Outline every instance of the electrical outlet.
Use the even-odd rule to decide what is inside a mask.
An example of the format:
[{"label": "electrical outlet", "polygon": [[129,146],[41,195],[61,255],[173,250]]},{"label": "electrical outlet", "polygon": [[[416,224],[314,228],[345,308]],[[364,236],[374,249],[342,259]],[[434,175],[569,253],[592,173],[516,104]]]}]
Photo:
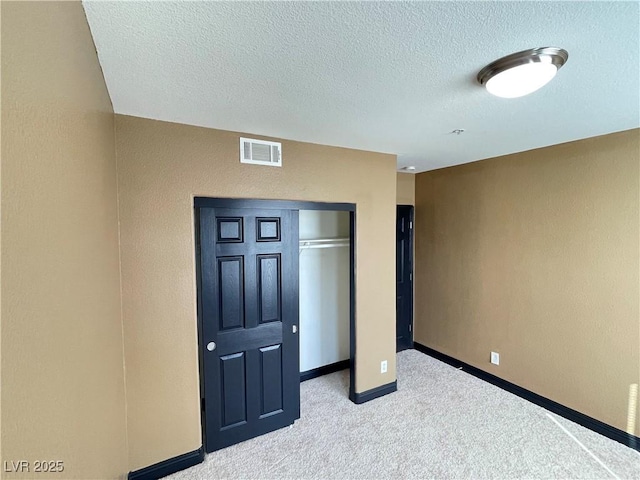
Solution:
[{"label": "electrical outlet", "polygon": [[492,364],[499,365],[500,361],[500,358],[499,353],[495,352],[491,352],[491,360],[490,360]]},{"label": "electrical outlet", "polygon": [[385,360],[380,362],[382,363],[381,364],[380,369],[381,373],[387,373],[387,361]]}]

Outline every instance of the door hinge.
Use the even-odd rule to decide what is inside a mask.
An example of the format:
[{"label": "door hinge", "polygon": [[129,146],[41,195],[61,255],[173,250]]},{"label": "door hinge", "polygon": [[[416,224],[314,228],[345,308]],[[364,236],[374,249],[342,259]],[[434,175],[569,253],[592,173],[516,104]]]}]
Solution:
[{"label": "door hinge", "polygon": [[409,275],[409,278],[410,276],[409,280],[412,281],[413,274],[411,272]]},{"label": "door hinge", "polygon": [[409,332],[412,332],[412,326],[413,325],[409,324]]},{"label": "door hinge", "polygon": [[412,221],[410,221],[409,224],[409,228],[412,229],[413,228]]}]

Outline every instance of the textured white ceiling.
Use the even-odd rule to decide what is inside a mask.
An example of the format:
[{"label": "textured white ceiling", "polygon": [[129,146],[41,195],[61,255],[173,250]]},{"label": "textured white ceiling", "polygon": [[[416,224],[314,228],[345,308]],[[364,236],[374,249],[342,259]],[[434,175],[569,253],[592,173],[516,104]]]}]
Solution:
[{"label": "textured white ceiling", "polygon": [[[633,128],[640,127],[640,3],[636,2],[190,2],[84,1],[84,6],[116,113],[323,144],[398,154],[398,166],[413,165],[422,171]],[[555,45],[569,51],[569,60],[551,83],[528,97],[503,99],[491,96],[474,81],[478,71],[488,63],[507,54],[529,48]],[[466,130],[461,136],[449,133],[458,128]]]}]

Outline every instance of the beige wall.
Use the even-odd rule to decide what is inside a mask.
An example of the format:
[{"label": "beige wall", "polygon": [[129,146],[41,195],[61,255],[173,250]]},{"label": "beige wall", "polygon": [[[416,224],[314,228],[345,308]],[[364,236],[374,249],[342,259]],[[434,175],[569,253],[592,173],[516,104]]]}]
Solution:
[{"label": "beige wall", "polygon": [[397,205],[415,205],[415,182],[416,174],[400,173],[398,171],[397,176],[396,190],[397,194]]},{"label": "beige wall", "polygon": [[[119,478],[127,472],[124,377],[119,270],[114,116],[81,3],[77,2],[1,2],[2,13],[2,431],[2,460],[63,460],[65,469],[57,478]],[[27,477],[47,476],[31,472]],[[14,475],[3,472],[3,479]]]},{"label": "beige wall", "polygon": [[[639,286],[639,222],[640,130],[634,130],[420,174],[416,180],[417,267],[415,340],[620,429],[627,430],[629,385],[639,382],[640,357]],[[491,350],[501,353],[500,367],[488,363]]]},{"label": "beige wall", "polygon": [[[124,328],[127,374],[128,424],[131,468],[136,469],[201,447],[198,375],[193,200],[193,196],[262,198],[356,203],[357,207],[356,336],[356,391],[362,392],[395,380],[395,303],[394,296],[396,161],[394,156],[288,141],[283,141],[283,168],[239,164],[239,134],[117,115],[116,119],[120,204]],[[389,372],[379,374],[381,360],[389,360]]]}]

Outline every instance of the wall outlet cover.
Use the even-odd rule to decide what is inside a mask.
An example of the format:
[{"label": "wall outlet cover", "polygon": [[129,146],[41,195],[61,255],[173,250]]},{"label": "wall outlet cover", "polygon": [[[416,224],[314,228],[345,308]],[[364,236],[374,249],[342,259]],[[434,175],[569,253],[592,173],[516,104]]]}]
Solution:
[{"label": "wall outlet cover", "polygon": [[383,361],[381,361],[381,373],[387,373],[387,361],[385,360]]},{"label": "wall outlet cover", "polygon": [[491,352],[491,362],[492,364],[499,365],[500,359],[499,353],[495,352]]}]

